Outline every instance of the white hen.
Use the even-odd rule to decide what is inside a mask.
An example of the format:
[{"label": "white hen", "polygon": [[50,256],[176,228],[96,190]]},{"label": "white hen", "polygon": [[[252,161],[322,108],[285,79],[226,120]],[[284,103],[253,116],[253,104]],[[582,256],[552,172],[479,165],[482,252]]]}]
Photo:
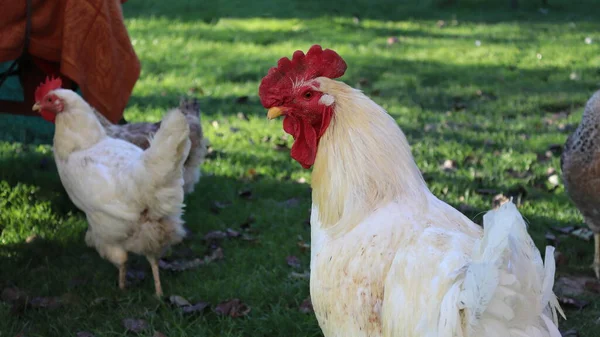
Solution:
[{"label": "white hen", "polygon": [[125,288],[127,253],[131,252],[146,256],[151,265],[155,282],[156,295],[162,295],[157,259],[167,246],[180,242],[185,235],[181,217],[183,205],[183,163],[190,149],[189,128],[182,112],[174,111],[166,115],[159,130],[146,151],[128,142],[108,137],[91,108],[79,95],[70,90],[60,89],[60,80],[45,82],[36,90],[36,108],[44,118],[56,124],[54,139],[54,155],[61,181],[73,203],[86,214],[89,225],[85,240],[88,245],[96,248],[100,255],[119,267],[119,287]]}]

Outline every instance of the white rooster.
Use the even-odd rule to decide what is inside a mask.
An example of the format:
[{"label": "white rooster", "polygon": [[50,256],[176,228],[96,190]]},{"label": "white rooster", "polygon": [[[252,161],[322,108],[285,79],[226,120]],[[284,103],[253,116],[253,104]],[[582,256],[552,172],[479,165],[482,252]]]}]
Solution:
[{"label": "white rooster", "polygon": [[484,215],[484,229],[432,194],[427,187],[414,161],[405,135],[385,110],[362,93],[335,79],[345,74],[346,64],[336,52],[315,45],[305,54],[296,50],[292,59],[282,58],[261,81],[259,95],[270,119],[284,115],[283,128],[295,138],[290,155],[305,168],[314,166],[312,174],[313,201],[311,221],[312,232],[310,293],[317,319],[325,337],[560,337],[557,325],[557,310],[562,312],[553,291],[555,265],[552,246],[546,248],[545,265],[527,230],[523,219],[512,202]]},{"label": "white rooster", "polygon": [[75,92],[61,88],[61,79],[47,81],[39,86],[35,94],[36,103],[32,110],[39,110],[43,118],[56,124],[53,147],[55,159],[61,181],[73,203],[86,214],[89,225],[85,240],[88,245],[96,248],[100,255],[115,264],[119,270],[119,287],[125,289],[127,253],[131,252],[146,256],[152,267],[156,294],[162,296],[162,291],[157,260],[165,248],[182,240],[185,234],[181,217],[184,197],[183,184],[183,163],[190,149],[189,128],[184,115],[178,111],[172,111],[163,119],[161,127],[145,151],[128,142],[108,137],[90,106]]}]

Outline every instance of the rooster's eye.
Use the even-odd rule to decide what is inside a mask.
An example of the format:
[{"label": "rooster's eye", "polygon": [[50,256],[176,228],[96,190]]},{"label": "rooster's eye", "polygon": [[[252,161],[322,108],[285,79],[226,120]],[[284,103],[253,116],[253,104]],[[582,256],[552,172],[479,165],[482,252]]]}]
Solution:
[{"label": "rooster's eye", "polygon": [[303,94],[303,95],[305,99],[310,99],[312,96],[312,92],[308,91]]},{"label": "rooster's eye", "polygon": [[53,101],[52,100],[50,97],[46,100],[49,102]]}]

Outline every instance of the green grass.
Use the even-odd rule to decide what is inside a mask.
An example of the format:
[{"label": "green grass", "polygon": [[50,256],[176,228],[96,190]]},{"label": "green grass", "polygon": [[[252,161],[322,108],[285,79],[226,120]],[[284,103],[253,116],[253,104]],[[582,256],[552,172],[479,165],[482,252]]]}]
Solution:
[{"label": "green grass", "polygon": [[[363,90],[392,114],[409,138],[417,162],[435,195],[457,207],[470,206],[466,214],[481,223],[481,212],[491,208],[491,196],[478,193],[479,188],[510,194],[526,191],[520,210],[531,223],[529,230],[540,248],[545,244],[544,235],[551,226],[583,225],[582,218],[566,197],[562,183],[554,191],[548,188],[546,170],[560,167],[557,155],[539,160],[552,144],[562,144],[580,118],[584,102],[600,85],[600,23],[594,0],[550,0],[548,12],[540,11],[538,1],[522,1],[520,10],[510,11],[507,1],[458,0],[458,5],[442,7],[432,2],[406,1],[272,1],[191,1],[130,0],[123,6],[126,23],[143,69],[124,117],[130,121],[155,121],[185,93],[199,96],[203,110],[203,126],[215,152],[202,168],[204,175],[194,193],[187,197],[186,222],[196,236],[183,244],[202,256],[207,248],[201,237],[209,231],[240,227],[251,215],[256,219],[252,226],[259,241],[228,240],[222,243],[225,259],[199,268],[178,273],[163,272],[164,293],[215,303],[238,297],[253,309],[246,318],[223,318],[213,313],[185,316],[171,306],[155,299],[150,276],[123,294],[116,288],[117,269],[84,245],[85,218],[70,202],[61,185],[51,155],[52,126],[41,120],[0,114],[0,289],[13,285],[36,296],[62,296],[66,303],[61,309],[28,309],[18,315],[11,314],[9,305],[0,301],[0,336],[14,336],[24,330],[27,336],[75,336],[78,331],[89,331],[98,336],[124,336],[123,318],[145,318],[151,327],[144,336],[160,331],[169,336],[321,336],[314,315],[301,313],[297,308],[308,295],[308,281],[288,277],[294,269],[286,264],[287,255],[299,256],[302,266],[299,271],[308,270],[309,254],[298,247],[299,236],[309,241],[310,173],[274,146],[282,140],[281,122],[268,122],[257,95],[258,82],[277,59],[317,43],[340,52],[350,67],[342,80]],[[563,238],[557,248],[569,258],[569,264],[559,267],[559,274],[591,274],[592,244],[575,238]],[[569,318],[560,328],[577,328],[582,336],[597,335],[596,319],[600,314],[600,299],[588,296],[592,303],[581,311],[567,310]],[[439,168],[447,158],[456,161],[456,171],[446,172]],[[218,214],[212,213],[215,201],[230,204]],[[131,264],[148,271],[145,259],[133,258]],[[252,199],[239,198],[238,192],[251,189]],[[398,36],[398,42],[389,46],[386,41],[389,36]],[[250,97],[246,103],[236,101],[241,95]],[[281,203],[295,197],[300,203]],[[583,43],[586,36],[593,39],[592,44]],[[248,120],[237,117],[240,111]]]}]

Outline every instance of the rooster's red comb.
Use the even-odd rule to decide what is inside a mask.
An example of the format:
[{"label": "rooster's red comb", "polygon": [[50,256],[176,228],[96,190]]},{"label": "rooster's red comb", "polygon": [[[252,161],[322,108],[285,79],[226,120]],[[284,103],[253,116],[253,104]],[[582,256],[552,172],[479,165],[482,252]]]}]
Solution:
[{"label": "rooster's red comb", "polygon": [[270,108],[281,104],[285,96],[290,94],[294,83],[302,80],[306,81],[319,77],[326,77],[332,79],[340,77],[345,73],[347,66],[345,62],[335,51],[328,49],[323,50],[320,45],[313,45],[305,55],[302,51],[298,50],[293,54],[292,61],[286,57],[279,59],[277,66],[270,69],[268,73],[262,80],[259,89],[259,94],[262,105],[266,108]]},{"label": "rooster's red comb", "polygon": [[47,76],[45,82],[42,82],[37,88],[34,95],[35,101],[38,102],[42,100],[47,93],[53,90],[61,88],[62,84],[62,81],[60,77],[51,79]]}]

